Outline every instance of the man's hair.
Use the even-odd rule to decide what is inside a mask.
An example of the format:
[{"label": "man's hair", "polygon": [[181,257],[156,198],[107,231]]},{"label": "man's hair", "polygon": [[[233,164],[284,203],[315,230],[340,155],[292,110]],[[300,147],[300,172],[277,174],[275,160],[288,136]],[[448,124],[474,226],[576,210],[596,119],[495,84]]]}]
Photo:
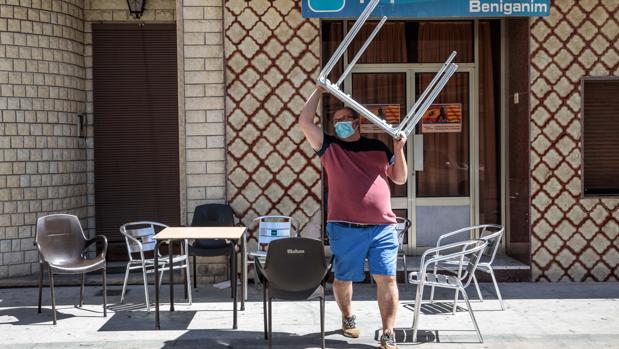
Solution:
[{"label": "man's hair", "polygon": [[335,110],[334,114],[339,111],[342,110],[349,110],[351,112],[354,119],[358,119],[359,117],[359,113],[350,107],[346,106],[346,107],[339,108]]}]

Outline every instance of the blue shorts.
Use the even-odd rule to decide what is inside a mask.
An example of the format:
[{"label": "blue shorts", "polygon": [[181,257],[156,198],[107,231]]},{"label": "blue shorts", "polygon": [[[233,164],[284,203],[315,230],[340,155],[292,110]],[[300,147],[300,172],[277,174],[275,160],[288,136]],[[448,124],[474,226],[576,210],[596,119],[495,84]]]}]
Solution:
[{"label": "blue shorts", "polygon": [[389,225],[373,225],[366,228],[352,228],[330,221],[327,225],[327,231],[334,260],[335,279],[342,281],[352,281],[359,282],[365,279],[364,265],[367,258],[371,275],[396,276],[396,269],[398,246],[398,239],[395,224]]}]

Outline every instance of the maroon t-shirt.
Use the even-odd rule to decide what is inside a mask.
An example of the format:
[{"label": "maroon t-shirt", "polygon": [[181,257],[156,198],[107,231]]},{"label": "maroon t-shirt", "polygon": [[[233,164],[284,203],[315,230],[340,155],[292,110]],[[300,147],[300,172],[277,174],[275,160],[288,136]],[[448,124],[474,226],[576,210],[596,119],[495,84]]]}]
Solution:
[{"label": "maroon t-shirt", "polygon": [[396,224],[396,217],[391,208],[391,197],[387,174],[387,170],[395,161],[393,154],[385,144],[378,140],[361,137],[357,142],[346,142],[324,133],[322,148],[317,151],[328,178],[328,221],[335,221],[362,224]]}]

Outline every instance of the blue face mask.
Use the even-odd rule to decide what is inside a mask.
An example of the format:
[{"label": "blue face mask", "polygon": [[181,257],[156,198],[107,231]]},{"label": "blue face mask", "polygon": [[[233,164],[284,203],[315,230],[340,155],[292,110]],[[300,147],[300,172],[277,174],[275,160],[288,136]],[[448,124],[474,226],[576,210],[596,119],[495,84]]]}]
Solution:
[{"label": "blue face mask", "polygon": [[352,125],[352,121],[340,121],[342,122],[337,122],[335,125],[335,131],[337,136],[343,139],[349,138],[351,136],[355,133],[355,130]]}]

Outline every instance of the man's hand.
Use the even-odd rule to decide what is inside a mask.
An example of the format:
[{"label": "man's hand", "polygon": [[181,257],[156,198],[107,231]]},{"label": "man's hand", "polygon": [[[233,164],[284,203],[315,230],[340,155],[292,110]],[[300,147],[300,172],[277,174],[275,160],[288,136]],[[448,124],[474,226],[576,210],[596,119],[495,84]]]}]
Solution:
[{"label": "man's hand", "polygon": [[393,144],[394,148],[394,152],[398,152],[403,151],[404,147],[406,143],[407,139],[406,135],[402,132],[400,132],[400,138],[398,139],[394,139],[394,143]]}]

